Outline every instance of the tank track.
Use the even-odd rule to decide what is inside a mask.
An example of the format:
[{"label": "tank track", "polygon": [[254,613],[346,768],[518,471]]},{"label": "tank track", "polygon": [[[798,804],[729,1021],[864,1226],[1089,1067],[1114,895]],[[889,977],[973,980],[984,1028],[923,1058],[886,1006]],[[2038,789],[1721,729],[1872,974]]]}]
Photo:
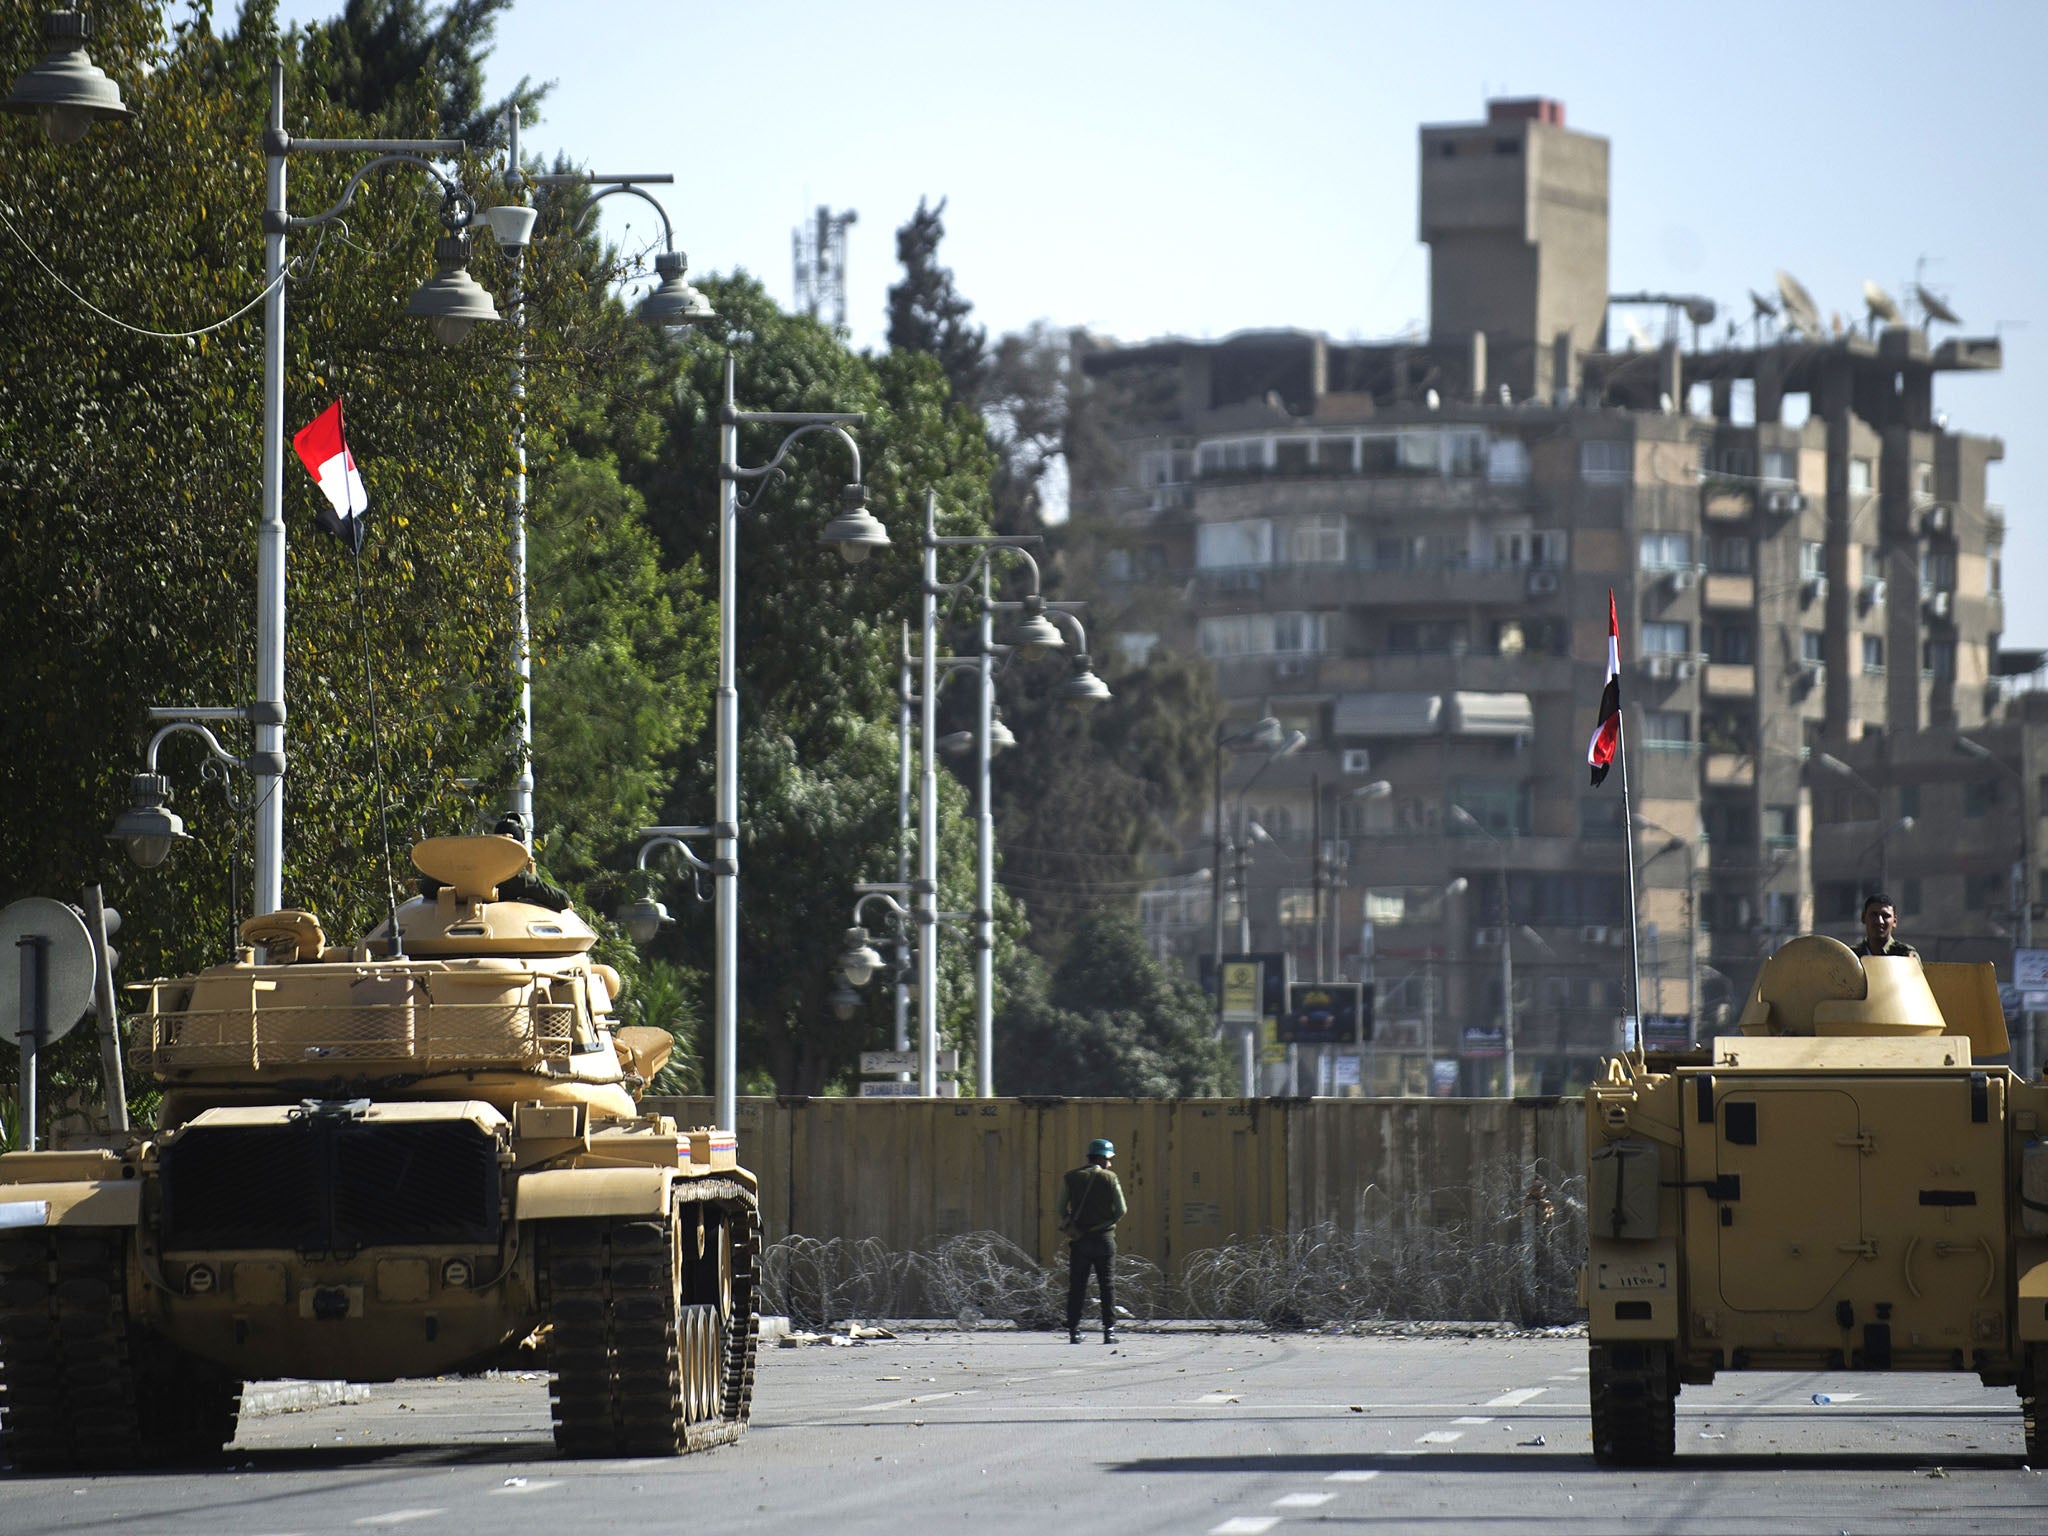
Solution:
[{"label": "tank track", "polygon": [[2021,1407],[2027,1466],[2048,1471],[2048,1345],[2035,1344],[2029,1350],[2026,1374],[2021,1384]]},{"label": "tank track", "polygon": [[1675,1409],[1677,1386],[1668,1345],[1661,1342],[1593,1344],[1589,1347],[1589,1394],[1594,1458],[1602,1466],[1637,1467],[1667,1465],[1675,1456]]},{"label": "tank track", "polygon": [[126,1232],[88,1230],[19,1232],[0,1239],[0,1455],[18,1471],[96,1470],[199,1459],[217,1454],[235,1434],[242,1383],[218,1367],[192,1359],[130,1326],[126,1301]]},{"label": "tank track", "polygon": [[[677,1207],[666,1219],[637,1217],[548,1222],[541,1237],[541,1281],[549,1330],[550,1387],[557,1448],[568,1456],[675,1455],[732,1442],[744,1431],[750,1411],[758,1327],[754,1312],[754,1282],[758,1267],[758,1219],[752,1194],[734,1180],[700,1180],[679,1184]],[[704,1206],[712,1243],[704,1260],[694,1253],[695,1207]]]}]

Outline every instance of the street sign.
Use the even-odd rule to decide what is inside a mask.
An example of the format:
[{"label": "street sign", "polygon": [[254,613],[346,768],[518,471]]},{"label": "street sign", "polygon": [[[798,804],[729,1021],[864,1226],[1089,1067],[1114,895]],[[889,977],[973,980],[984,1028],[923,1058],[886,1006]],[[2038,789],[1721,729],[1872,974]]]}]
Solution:
[{"label": "street sign", "polygon": [[1257,960],[1225,960],[1222,967],[1222,996],[1221,1017],[1225,1024],[1247,1024],[1257,1022],[1260,1017],[1261,967]]},{"label": "street sign", "polygon": [[82,918],[74,908],[52,899],[31,897],[19,900],[0,910],[0,1038],[17,1037],[23,1029],[22,981],[29,948],[41,949],[41,1030],[37,1044],[49,1044],[70,1031],[93,1003],[95,965],[91,940]]},{"label": "street sign", "polygon": [[2048,949],[2030,948],[2015,948],[2013,960],[2013,984],[2023,992],[2048,990]]},{"label": "street sign", "polygon": [[892,1075],[905,1072],[917,1072],[920,1067],[920,1056],[917,1051],[864,1051],[860,1053],[860,1072],[864,1075]]},{"label": "street sign", "polygon": [[1279,1021],[1279,1038],[1285,1042],[1321,1044],[1352,1043],[1371,1038],[1370,990],[1357,983],[1295,983],[1288,988],[1288,1008]]},{"label": "street sign", "polygon": [[860,1085],[860,1098],[902,1097],[915,1098],[920,1096],[919,1085],[914,1082],[886,1081],[863,1081]]}]

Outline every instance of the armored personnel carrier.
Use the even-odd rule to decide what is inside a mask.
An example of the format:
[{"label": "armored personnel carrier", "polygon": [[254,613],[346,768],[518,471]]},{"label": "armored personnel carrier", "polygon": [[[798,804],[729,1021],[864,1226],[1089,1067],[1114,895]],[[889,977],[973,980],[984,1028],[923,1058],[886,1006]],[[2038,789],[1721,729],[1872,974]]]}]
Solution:
[{"label": "armored personnel carrier", "polygon": [[689,1130],[637,1111],[634,1094],[667,1059],[665,1032],[612,1026],[619,976],[589,955],[595,934],[575,913],[533,901],[526,848],[516,838],[428,839],[412,851],[426,890],[359,944],[331,946],[312,912],[283,910],[245,922],[234,962],[136,988],[147,1004],[132,1020],[131,1060],[163,1089],[159,1126],[114,1149],[0,1155],[0,1455],[19,1469],[132,1466],[216,1454],[235,1434],[242,1383],[274,1377],[387,1381],[545,1357],[557,1447],[572,1456],[676,1454],[736,1439],[748,1419],[757,1337],[754,1297],[759,1241],[755,1181],[737,1166],[731,1129]]},{"label": "armored personnel carrier", "polygon": [[1595,1459],[1612,1467],[1662,1464],[1675,1455],[1675,1402],[1683,1384],[1709,1384],[1720,1371],[1933,1371],[1975,1374],[1985,1385],[2018,1388],[2029,1464],[2048,1465],[2048,1085],[1987,1062],[2009,1050],[1992,967],[1857,955],[1832,937],[1795,937],[1765,963],[1740,1018],[1740,1032],[1697,1052],[1616,1058],[1587,1095],[1589,1249],[1580,1295],[1589,1313],[1591,1421]]}]

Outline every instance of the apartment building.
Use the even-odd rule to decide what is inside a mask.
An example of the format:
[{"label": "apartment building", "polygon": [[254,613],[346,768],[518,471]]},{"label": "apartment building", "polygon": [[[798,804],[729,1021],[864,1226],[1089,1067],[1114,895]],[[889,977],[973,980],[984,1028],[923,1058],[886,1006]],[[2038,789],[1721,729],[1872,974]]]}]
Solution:
[{"label": "apartment building", "polygon": [[[1665,333],[1651,345],[1610,346],[1606,141],[1568,128],[1558,102],[1493,101],[1483,122],[1421,128],[1420,236],[1431,247],[1430,337],[1364,345],[1293,330],[1098,348],[1081,357],[1093,404],[1122,451],[1110,483],[1075,483],[1070,539],[1097,615],[1129,655],[1162,645],[1209,658],[1226,705],[1217,802],[1143,904],[1156,947],[1195,968],[1214,949],[1288,953],[1300,978],[1371,978],[1377,991],[1373,1092],[1499,1092],[1511,1033],[1517,1091],[1562,1092],[1582,1084],[1638,1014],[1653,1043],[1711,1034],[1782,938],[1817,926],[1853,938],[1859,893],[1882,879],[1911,891],[1956,957],[2010,960],[2018,902],[1992,892],[1996,849],[2036,845],[2033,727],[2001,708],[2001,514],[1984,496],[2001,443],[1950,429],[1933,406],[1937,373],[1998,368],[1999,344],[1895,323],[1835,331],[1813,317],[1728,327],[1720,346],[1699,340],[1716,307],[1695,295],[1627,294]],[[1584,755],[1604,677],[1609,590],[1618,605],[1632,845],[1619,772],[1590,789]],[[1303,741],[1282,756],[1249,728],[1269,716]]]}]

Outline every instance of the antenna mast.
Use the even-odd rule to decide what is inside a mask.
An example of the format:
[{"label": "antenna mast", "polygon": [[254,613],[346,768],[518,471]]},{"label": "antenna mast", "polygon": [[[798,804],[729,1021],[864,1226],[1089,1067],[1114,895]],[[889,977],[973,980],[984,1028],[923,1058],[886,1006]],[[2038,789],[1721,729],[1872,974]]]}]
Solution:
[{"label": "antenna mast", "polygon": [[840,335],[846,334],[846,228],[858,221],[854,209],[836,213],[821,204],[809,225],[799,225],[792,235],[795,307],[813,318],[827,322]]}]

